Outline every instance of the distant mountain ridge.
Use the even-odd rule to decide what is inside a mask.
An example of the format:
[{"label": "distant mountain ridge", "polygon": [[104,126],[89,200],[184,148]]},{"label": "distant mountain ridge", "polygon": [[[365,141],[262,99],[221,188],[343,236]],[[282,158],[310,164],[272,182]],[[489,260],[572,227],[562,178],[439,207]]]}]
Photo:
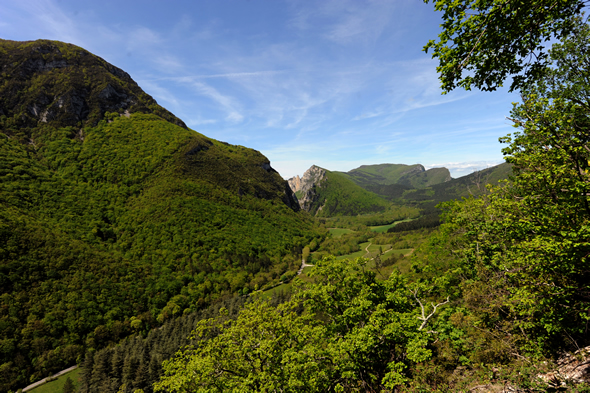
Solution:
[{"label": "distant mountain ridge", "polygon": [[[416,205],[431,210],[436,203],[471,195],[478,195],[484,192],[486,183],[496,184],[499,180],[507,179],[511,172],[511,166],[505,163],[455,179],[451,178],[448,168],[433,168],[426,170],[422,164],[411,165],[395,164],[364,165],[347,172],[331,172],[313,165],[301,178],[297,176],[288,180],[290,187],[295,191],[302,209],[317,214],[325,200],[321,198],[318,190],[323,190],[323,194],[329,194],[333,198],[346,198],[345,193],[340,190],[329,190],[334,186],[326,181],[326,174],[342,177],[338,187],[350,191],[359,188],[394,203]],[[362,199],[370,198],[367,194],[363,194]],[[362,195],[356,190],[357,197]],[[357,203],[352,200],[346,203]],[[344,178],[351,182],[343,182]],[[370,208],[362,211],[369,212]],[[342,214],[340,210],[335,212]]]},{"label": "distant mountain ridge", "polygon": [[399,184],[417,188],[429,186],[451,180],[451,176],[448,168],[433,168],[426,170],[423,165],[419,164],[412,165],[398,164],[380,164],[376,165],[363,165],[357,168],[347,172],[341,172],[362,187],[369,185],[379,184],[382,185]]}]

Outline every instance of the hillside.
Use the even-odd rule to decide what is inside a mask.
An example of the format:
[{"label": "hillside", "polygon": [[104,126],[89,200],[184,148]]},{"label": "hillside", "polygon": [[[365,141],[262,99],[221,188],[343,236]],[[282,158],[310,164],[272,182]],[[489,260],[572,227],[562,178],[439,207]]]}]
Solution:
[{"label": "hillside", "polygon": [[397,184],[407,186],[413,188],[421,188],[445,182],[451,180],[450,171],[446,168],[432,168],[427,170],[420,164],[413,165],[395,164],[380,164],[378,165],[365,165],[347,172],[341,172],[346,176],[362,187],[365,188],[369,186],[380,185],[388,185]]},{"label": "hillside", "polygon": [[79,47],[54,41],[15,42],[0,40],[0,50],[0,224],[0,391],[14,390],[75,362],[88,350],[103,348],[134,332],[146,331],[173,317],[195,311],[216,300],[273,284],[287,269],[297,269],[300,250],[314,238],[322,237],[299,207],[287,183],[273,170],[267,158],[257,151],[216,141],[186,128],[184,123],[159,105],[124,72]]},{"label": "hillside", "polygon": [[390,203],[373,193],[365,190],[338,172],[332,172],[313,165],[301,178],[297,177],[289,180],[290,185],[297,195],[301,208],[316,216],[323,217],[328,217],[342,215],[354,215],[373,212],[380,212],[386,210]]}]

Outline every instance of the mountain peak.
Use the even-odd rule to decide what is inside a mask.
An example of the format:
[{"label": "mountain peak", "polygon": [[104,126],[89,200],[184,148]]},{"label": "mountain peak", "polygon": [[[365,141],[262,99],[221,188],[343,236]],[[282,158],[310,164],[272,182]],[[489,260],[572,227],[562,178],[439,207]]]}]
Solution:
[{"label": "mountain peak", "polygon": [[19,42],[0,39],[0,70],[3,82],[0,86],[0,115],[5,117],[2,126],[7,129],[35,128],[47,123],[62,127],[67,126],[79,127],[96,125],[104,117],[107,112],[130,113],[138,112],[155,114],[176,125],[186,128],[185,124],[170,112],[158,105],[156,101],[139,87],[129,74],[99,57],[75,45],[42,39],[42,40]]}]

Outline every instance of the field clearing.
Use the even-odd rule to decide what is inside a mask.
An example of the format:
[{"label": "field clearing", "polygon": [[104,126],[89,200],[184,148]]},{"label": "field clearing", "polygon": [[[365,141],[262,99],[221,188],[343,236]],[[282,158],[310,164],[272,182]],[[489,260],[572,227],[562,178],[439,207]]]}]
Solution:
[{"label": "field clearing", "polygon": [[274,294],[282,292],[284,293],[289,292],[291,292],[292,288],[292,286],[291,282],[285,284],[281,284],[273,288],[263,291],[254,292],[252,295],[258,297],[262,299],[270,299]]},{"label": "field clearing", "polygon": [[345,234],[351,233],[354,232],[353,230],[344,228],[329,228],[328,230],[330,234],[332,234],[333,237],[338,238]]},{"label": "field clearing", "polygon": [[360,251],[350,254],[338,256],[336,258],[337,260],[346,259],[352,259],[365,256],[367,253],[365,249],[371,243],[369,242],[363,242],[365,243],[360,243],[359,246],[361,249]]},{"label": "field clearing", "polygon": [[386,254],[384,251],[384,255],[386,256],[391,253],[398,254],[402,253],[405,257],[406,256],[410,255],[413,251],[415,249],[411,248],[407,248],[403,249],[400,249],[388,250]]},{"label": "field clearing", "polygon": [[396,221],[392,223],[387,225],[375,226],[370,226],[369,228],[374,232],[378,233],[382,233],[387,232],[388,229],[398,224],[398,223],[411,221],[414,219],[406,219],[404,220]]},{"label": "field clearing", "polygon": [[68,377],[72,379],[77,390],[79,383],[79,378],[82,369],[78,368],[58,377],[58,379],[54,381],[48,382],[39,386],[27,391],[27,393],[62,393],[65,382]]},{"label": "field clearing", "polygon": [[384,253],[391,249],[391,244],[380,245],[376,244],[371,244],[368,249],[368,250],[370,253],[374,253],[378,252],[380,247],[383,252]]}]

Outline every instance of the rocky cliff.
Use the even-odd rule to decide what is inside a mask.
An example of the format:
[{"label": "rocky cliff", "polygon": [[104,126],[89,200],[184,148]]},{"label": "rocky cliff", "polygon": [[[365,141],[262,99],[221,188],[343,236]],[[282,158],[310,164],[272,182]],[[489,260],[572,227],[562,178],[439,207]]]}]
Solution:
[{"label": "rocky cliff", "polygon": [[326,170],[313,165],[306,171],[302,177],[296,176],[288,180],[289,186],[295,193],[300,207],[304,210],[309,211],[317,200],[318,195],[316,191],[316,187],[320,186],[326,175]]},{"label": "rocky cliff", "polygon": [[170,112],[158,105],[155,100],[141,89],[128,73],[85,50],[77,46],[56,41],[42,40],[23,42],[0,40],[0,73],[2,82],[0,86],[0,109],[1,127],[18,137],[35,138],[25,130],[46,124],[56,127],[72,126],[77,127],[96,125],[104,116],[106,112],[116,112],[127,115],[137,112],[154,114],[176,125],[186,128],[185,124]]}]

